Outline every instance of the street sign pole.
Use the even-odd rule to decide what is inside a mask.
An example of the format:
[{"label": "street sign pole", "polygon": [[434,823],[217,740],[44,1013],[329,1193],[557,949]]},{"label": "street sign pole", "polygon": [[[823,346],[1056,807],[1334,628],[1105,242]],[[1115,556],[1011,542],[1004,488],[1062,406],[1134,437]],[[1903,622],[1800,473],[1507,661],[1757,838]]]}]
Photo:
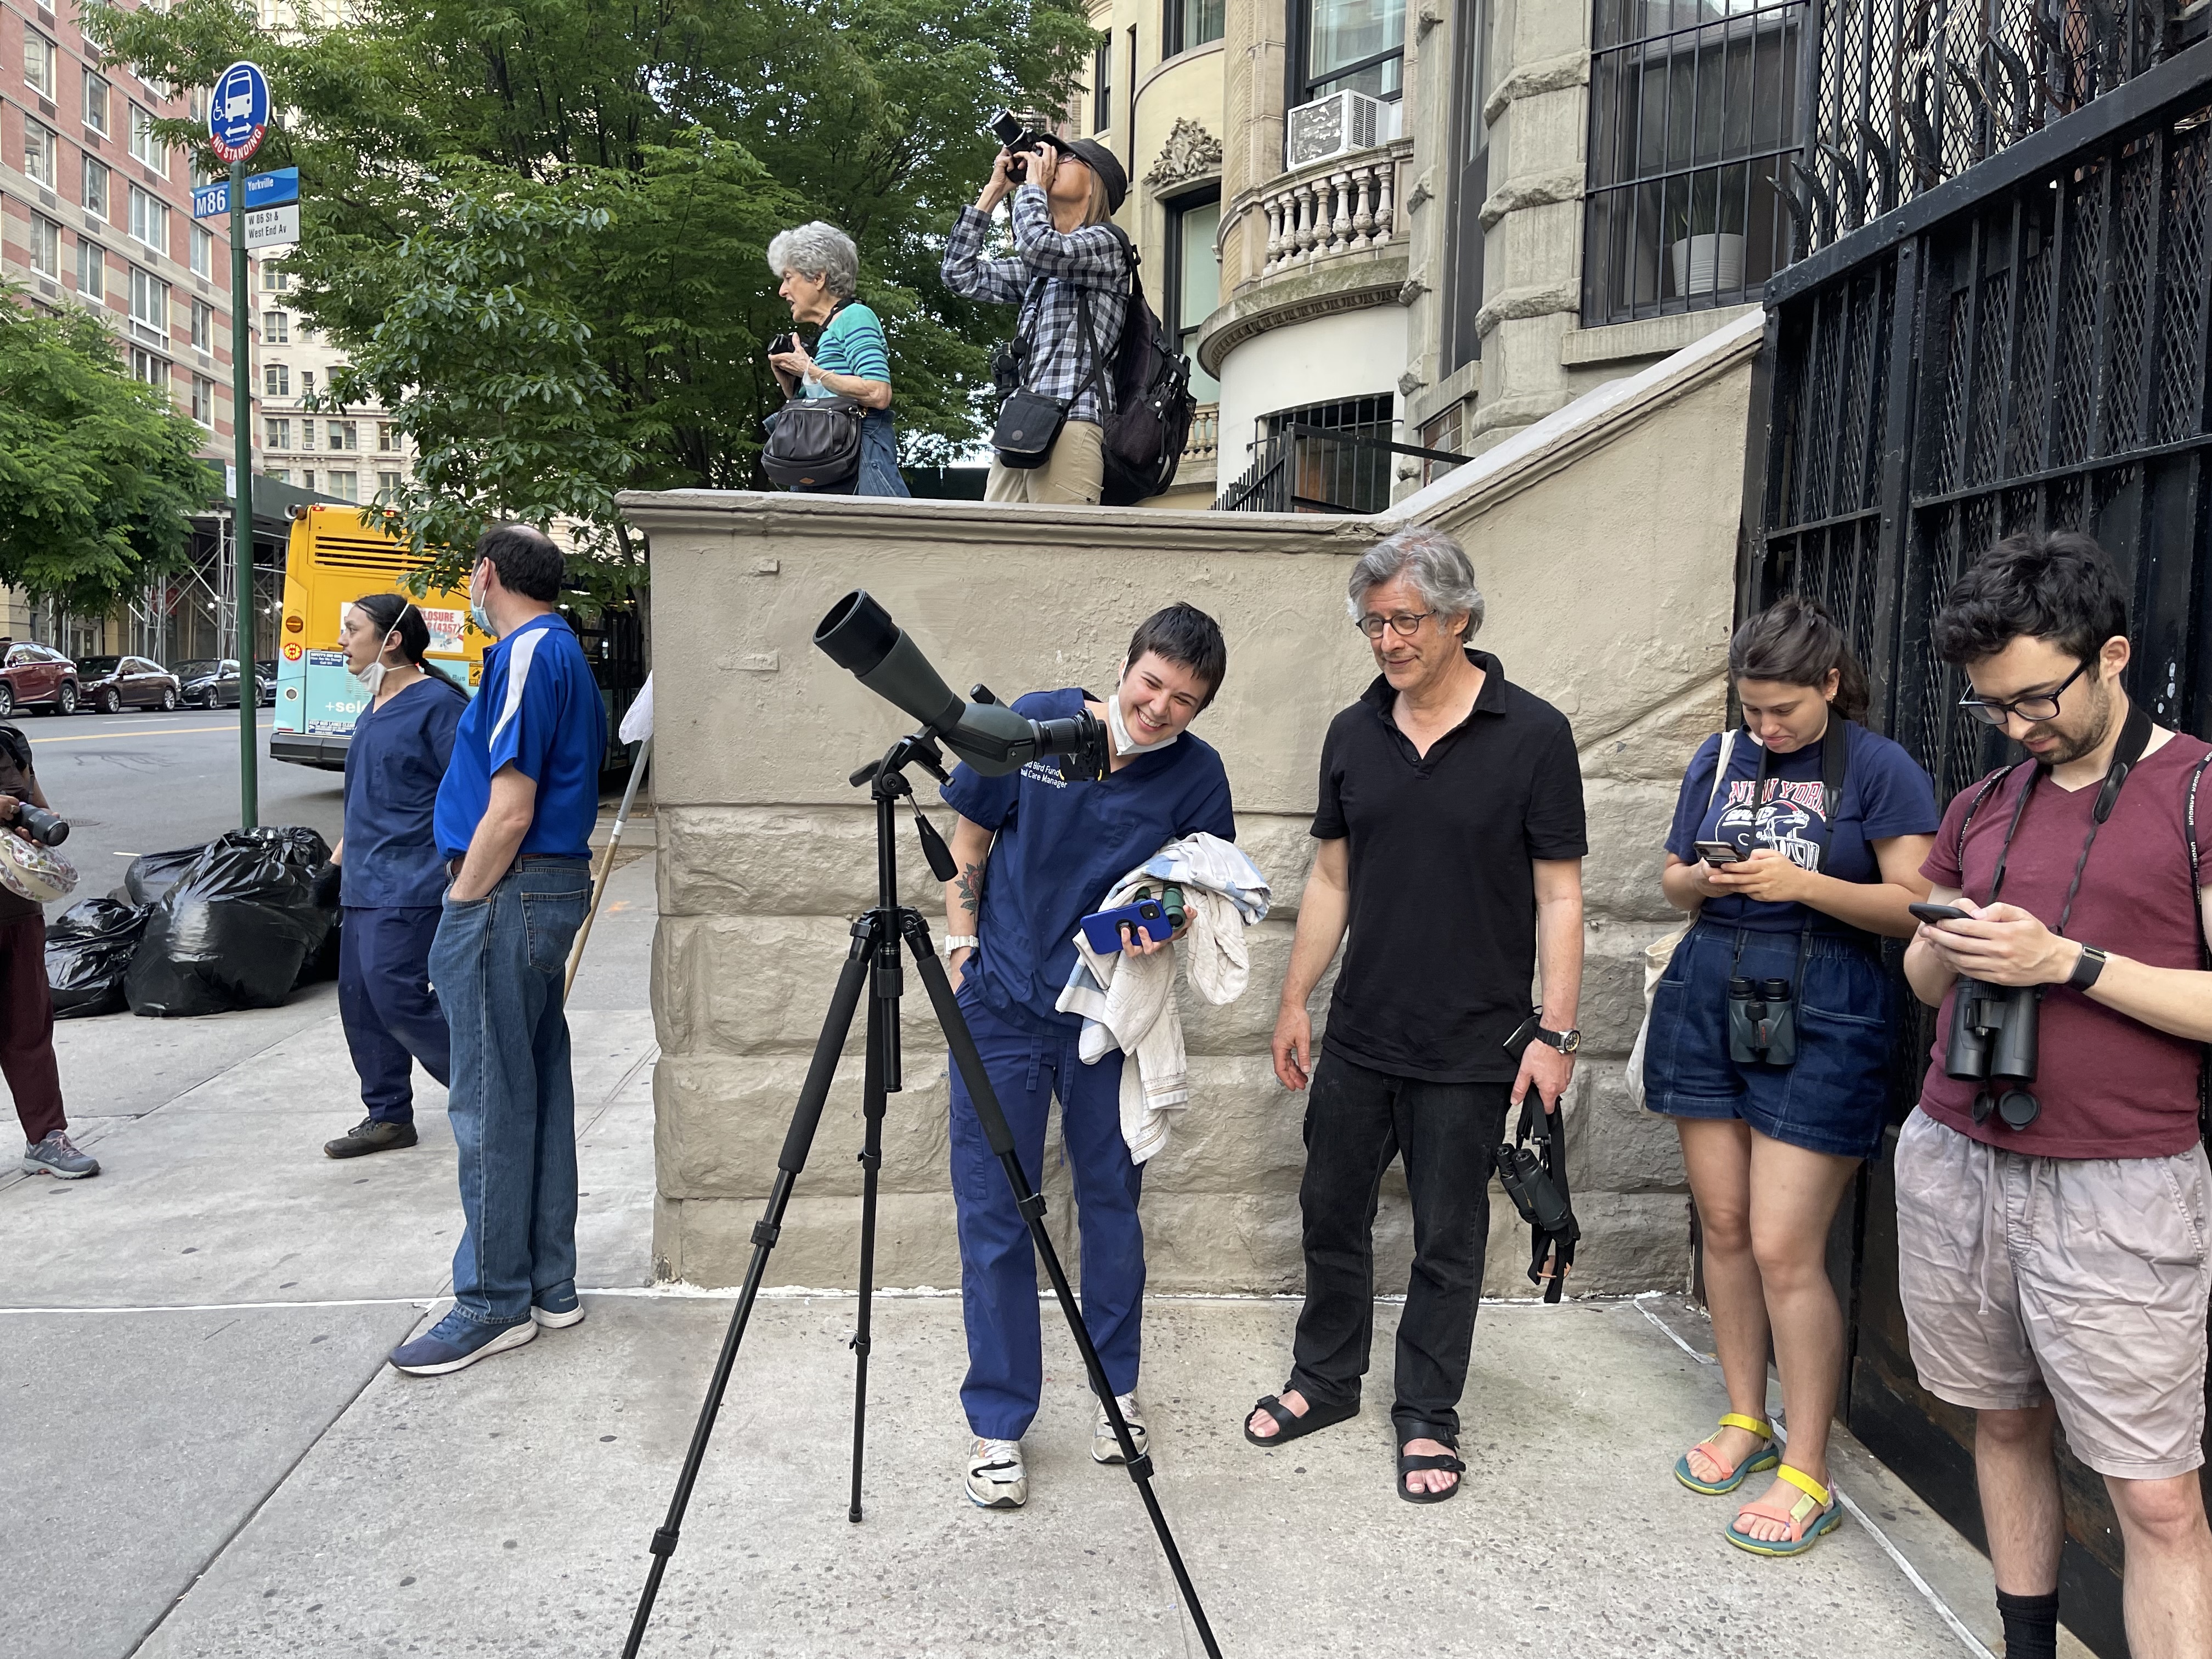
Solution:
[{"label": "street sign pole", "polygon": [[236,488],[234,504],[234,614],[239,672],[241,828],[251,830],[258,824],[258,678],[255,670],[251,409],[252,405],[247,251],[245,241],[245,163],[242,159],[231,164],[229,191],[233,313],[234,416]]}]

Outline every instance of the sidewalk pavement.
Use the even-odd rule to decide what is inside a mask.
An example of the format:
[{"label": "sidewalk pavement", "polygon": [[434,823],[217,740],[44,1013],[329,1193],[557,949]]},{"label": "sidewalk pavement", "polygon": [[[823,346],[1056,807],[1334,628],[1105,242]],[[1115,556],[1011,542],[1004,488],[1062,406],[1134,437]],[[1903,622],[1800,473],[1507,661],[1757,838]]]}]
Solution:
[{"label": "sidewalk pavement", "polygon": [[[339,1163],[319,1152],[360,1109],[328,988],[278,1010],[177,1023],[114,1018],[64,1024],[61,1064],[78,1126],[107,1170],[79,1184],[0,1176],[0,1445],[10,1471],[0,1517],[0,1652],[23,1659],[342,1659],[392,1653],[610,1656],[618,1651],[725,1326],[731,1297],[649,1285],[653,1042],[643,969],[653,914],[649,857],[618,870],[578,991],[575,1032],[586,1322],[447,1379],[401,1376],[382,1357],[438,1312],[459,1218],[441,1093],[418,1077],[418,1148]],[[1164,1298],[1148,1310],[1145,1383],[1160,1498],[1225,1655],[1242,1659],[1383,1653],[1767,1656],[1779,1645],[1869,1659],[1954,1659],[1997,1646],[1986,1564],[1847,1438],[1838,1483],[1859,1509],[1805,1559],[1762,1562],[1722,1541],[1729,1505],[1680,1489],[1672,1461],[1725,1407],[1704,1322],[1676,1297],[1627,1302],[1486,1307],[1463,1410],[1468,1491],[1449,1505],[1419,1509],[1393,1498],[1387,1388],[1354,1423],[1268,1452],[1242,1441],[1243,1412],[1280,1384],[1297,1305],[1287,1300]],[[1033,1498],[1021,1513],[976,1511],[960,1495],[962,1324],[957,1297],[894,1296],[876,1310],[865,1523],[848,1524],[852,1297],[792,1291],[763,1300],[748,1334],[644,1651],[717,1656],[1191,1656],[1200,1650],[1127,1475],[1091,1463],[1088,1393],[1065,1328],[1048,1308],[1045,1403],[1027,1443]],[[1396,1307],[1383,1304],[1376,1347],[1386,1367]]]}]

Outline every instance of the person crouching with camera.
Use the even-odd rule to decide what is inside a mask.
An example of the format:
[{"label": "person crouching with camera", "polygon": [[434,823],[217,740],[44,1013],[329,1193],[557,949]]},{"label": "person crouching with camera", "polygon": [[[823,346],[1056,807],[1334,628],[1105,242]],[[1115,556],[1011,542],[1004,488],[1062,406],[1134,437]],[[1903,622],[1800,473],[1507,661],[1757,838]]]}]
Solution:
[{"label": "person crouching with camera", "polygon": [[[21,1166],[28,1173],[74,1180],[99,1175],[99,1162],[74,1146],[70,1138],[52,1039],[53,1013],[45,963],[45,912],[40,902],[0,883],[0,1071],[11,1093],[27,1143]],[[29,740],[13,726],[0,726],[0,831],[33,843],[62,839],[67,826],[46,830],[53,817],[35,774]]]},{"label": "person crouching with camera", "polygon": [[[1097,505],[1103,489],[1103,421],[1110,398],[1114,362],[1130,301],[1127,242],[1109,222],[1127,194],[1127,175],[1113,153],[1094,140],[1043,141],[1016,155],[1000,150],[990,178],[974,204],[962,210],[947,244],[940,276],[948,289],[969,299],[1020,306],[1012,344],[1001,366],[1000,389],[1049,426],[1049,411],[1062,415],[1056,438],[1034,433],[1024,442],[1047,447],[1021,453],[1000,442],[987,482],[987,501]],[[1014,258],[987,258],[982,246],[992,214],[1011,192]],[[1006,416],[994,440],[1008,436]]]},{"label": "person crouching with camera", "polygon": [[2102,550],[2085,535],[2060,532],[2011,537],[1995,544],[1954,586],[1932,629],[1933,647],[1971,683],[1963,708],[2023,745],[2028,758],[1975,783],[1952,801],[1923,871],[1957,918],[1923,921],[1905,955],[1905,973],[1921,1001],[1940,1009],[1931,1064],[1895,1154],[1899,1288],[1918,1381],[1941,1399],[1976,1413],[1976,1472],[2009,1656],[2054,1654],[2064,1519],[2052,1435],[2061,1426],[2074,1455],[2104,1478],[2125,1545],[2124,1602],[2129,1650],[2139,1659],[2196,1659],[2212,1651],[2212,1542],[2202,1487],[2212,1181],[2201,1138],[2203,1042],[2212,1038],[2212,975],[2203,971],[2204,846],[2212,827],[2203,779],[2212,745],[2155,725],[2121,685],[2131,657],[2125,591]]},{"label": "person crouching with camera", "polygon": [[[1077,688],[1029,694],[1011,706],[1031,720],[1069,718],[1085,709],[1108,724],[1111,769],[1104,780],[1063,781],[1056,762],[1033,762],[1016,774],[987,778],[959,765],[941,793],[959,815],[950,842],[958,872],[945,889],[951,978],[1027,1174],[1041,1188],[1048,1110],[1055,1096],[1079,1215],[1083,1316],[1140,1455],[1148,1439],[1136,1396],[1146,1259],[1138,1206],[1142,1174],[1122,1136],[1120,1051],[1085,1065],[1078,1054],[1082,1018],[1054,1006],[1074,968],[1079,921],[1121,878],[1172,841],[1203,831],[1233,841],[1235,827],[1229,783],[1218,751],[1186,729],[1218,693],[1226,669],[1225,641],[1213,619],[1181,603],[1152,615],[1135,630],[1118,681],[1103,699]],[[1042,1379],[1037,1267],[1030,1237],[956,1066],[951,1075],[951,1153],[969,1366],[960,1393],[975,1442],[965,1467],[966,1493],[981,1508],[1018,1509],[1029,1495],[1021,1442],[1038,1408]],[[1102,1464],[1122,1462],[1101,1402],[1091,1454]],[[1134,934],[1127,948],[1145,954],[1167,947]]]}]

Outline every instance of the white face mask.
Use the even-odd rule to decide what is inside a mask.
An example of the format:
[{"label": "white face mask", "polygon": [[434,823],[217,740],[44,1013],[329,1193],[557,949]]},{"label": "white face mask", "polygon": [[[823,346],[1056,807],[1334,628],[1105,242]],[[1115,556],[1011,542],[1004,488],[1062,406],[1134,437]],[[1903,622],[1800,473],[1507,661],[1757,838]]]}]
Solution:
[{"label": "white face mask", "polygon": [[372,660],[364,669],[349,671],[351,676],[362,688],[368,698],[373,701],[378,694],[388,670],[380,659]]},{"label": "white face mask", "polygon": [[1149,744],[1139,744],[1133,740],[1121,708],[1117,690],[1105,700],[1109,732],[1116,752],[1124,755],[1139,755],[1158,751],[1171,745],[1182,734],[1178,732]]}]

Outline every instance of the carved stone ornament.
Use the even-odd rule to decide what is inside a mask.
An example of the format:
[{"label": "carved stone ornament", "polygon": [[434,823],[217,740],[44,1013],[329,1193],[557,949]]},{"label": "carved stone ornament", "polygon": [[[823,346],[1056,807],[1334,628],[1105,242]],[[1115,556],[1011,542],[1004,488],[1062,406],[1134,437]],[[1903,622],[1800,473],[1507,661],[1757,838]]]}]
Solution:
[{"label": "carved stone ornament", "polygon": [[1210,135],[1200,123],[1188,118],[1176,118],[1158,160],[1143,180],[1154,191],[1220,169],[1224,154],[1222,142]]}]

